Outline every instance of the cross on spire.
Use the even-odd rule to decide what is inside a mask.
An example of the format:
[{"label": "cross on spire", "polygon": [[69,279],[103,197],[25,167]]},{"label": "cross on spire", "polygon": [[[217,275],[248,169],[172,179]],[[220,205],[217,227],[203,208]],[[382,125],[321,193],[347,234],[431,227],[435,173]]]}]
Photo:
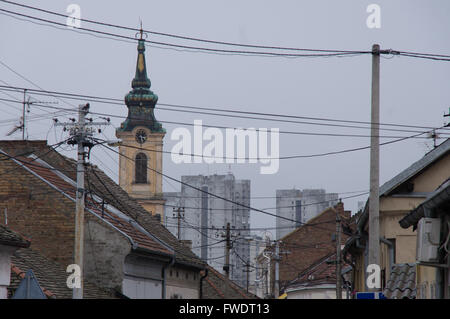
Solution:
[{"label": "cross on spire", "polygon": [[140,40],[143,40],[143,32],[144,34],[142,24],[142,20],[140,20],[140,32],[139,30],[140,34]]}]

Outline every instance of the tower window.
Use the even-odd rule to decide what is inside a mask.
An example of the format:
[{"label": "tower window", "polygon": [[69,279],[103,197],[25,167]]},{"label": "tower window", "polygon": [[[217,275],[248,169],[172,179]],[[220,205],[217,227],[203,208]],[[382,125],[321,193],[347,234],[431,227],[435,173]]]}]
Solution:
[{"label": "tower window", "polygon": [[147,156],[143,153],[139,153],[136,155],[135,164],[135,179],[136,183],[147,183]]}]

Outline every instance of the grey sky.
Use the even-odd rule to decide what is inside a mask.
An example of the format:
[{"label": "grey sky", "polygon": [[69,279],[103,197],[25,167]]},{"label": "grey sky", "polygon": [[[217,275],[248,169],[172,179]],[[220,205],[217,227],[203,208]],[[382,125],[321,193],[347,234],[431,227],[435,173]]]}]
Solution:
[{"label": "grey sky", "polygon": [[[370,50],[373,43],[379,43],[383,49],[449,54],[450,2],[442,1],[246,1],[58,1],[32,2],[36,6],[63,13],[71,2],[79,4],[84,18],[137,27],[141,18],[146,29],[202,38],[233,42],[323,49]],[[370,92],[371,56],[290,59],[271,57],[232,56],[179,51],[149,47],[145,53],[153,91],[159,96],[159,102],[251,111],[366,121],[370,121]],[[118,98],[122,98],[129,91],[136,64],[136,45],[35,24],[0,15],[0,60],[44,89]],[[381,60],[381,122],[440,127],[443,123],[443,115],[450,105],[450,63],[403,57]],[[369,186],[369,151],[365,150],[346,154],[309,159],[281,160],[279,172],[274,175],[259,175],[259,165],[234,164],[230,167],[237,178],[251,180],[252,196],[275,196],[275,189],[293,188],[324,188],[330,192],[366,191]],[[278,127],[282,130],[334,133],[369,134],[369,130],[355,130],[261,121],[243,120],[156,110],[157,119],[193,123],[193,119],[202,119],[204,124],[264,128]],[[333,137],[318,137],[280,134],[280,156],[321,153],[369,145],[369,138]],[[433,142],[415,139],[381,147],[381,182],[384,182],[424,155]],[[229,169],[227,164],[211,166],[204,164],[176,165],[165,154],[164,173],[177,178],[184,174],[226,173]],[[92,161],[117,181],[117,155],[95,147]],[[28,132],[30,139],[45,139],[53,121],[47,120],[30,122]],[[366,8],[371,2],[381,6],[381,29],[368,29]],[[127,115],[126,106],[91,103],[93,111],[122,115]],[[13,85],[31,87],[28,83],[0,65],[0,79]],[[274,218],[251,212],[251,227],[274,226]],[[0,103],[5,119],[20,117],[19,111]],[[256,208],[275,207],[275,199],[255,200],[251,203]],[[48,138],[52,144],[65,136],[60,129],[51,129]],[[170,132],[176,126],[164,124],[166,129],[165,150],[171,150]],[[363,197],[344,201],[347,209],[356,210],[358,201],[367,200]],[[164,191],[173,191],[181,187],[175,183],[164,180]],[[0,133],[3,139],[13,124],[1,124]],[[152,40],[188,44],[183,41],[152,36]],[[109,138],[115,138],[113,126],[104,131]],[[0,8],[21,11],[15,7],[0,3]],[[113,119],[114,128],[120,124],[121,119]],[[32,112],[43,113],[33,106]],[[60,101],[58,106],[70,107]],[[75,106],[81,102],[67,101]],[[65,19],[50,17],[61,22]],[[73,150],[66,155],[75,156]]]}]

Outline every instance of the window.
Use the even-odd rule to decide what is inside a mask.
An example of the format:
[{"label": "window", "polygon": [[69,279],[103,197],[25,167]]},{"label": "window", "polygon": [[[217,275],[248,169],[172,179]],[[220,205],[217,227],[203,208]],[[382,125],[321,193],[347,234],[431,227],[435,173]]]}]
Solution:
[{"label": "window", "polygon": [[394,265],[396,262],[396,239],[394,238],[388,238],[388,240],[392,243],[393,247],[393,251],[394,259],[392,262]]},{"label": "window", "polygon": [[135,164],[135,182],[138,183],[147,183],[147,156],[143,153],[139,153],[136,155]]}]

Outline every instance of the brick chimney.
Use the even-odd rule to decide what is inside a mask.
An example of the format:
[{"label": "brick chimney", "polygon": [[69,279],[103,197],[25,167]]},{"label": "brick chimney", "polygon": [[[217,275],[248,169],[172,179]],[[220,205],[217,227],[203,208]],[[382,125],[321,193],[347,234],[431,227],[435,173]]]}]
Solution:
[{"label": "brick chimney", "polygon": [[192,249],[192,240],[180,240],[180,243],[186,247],[190,249]]}]

